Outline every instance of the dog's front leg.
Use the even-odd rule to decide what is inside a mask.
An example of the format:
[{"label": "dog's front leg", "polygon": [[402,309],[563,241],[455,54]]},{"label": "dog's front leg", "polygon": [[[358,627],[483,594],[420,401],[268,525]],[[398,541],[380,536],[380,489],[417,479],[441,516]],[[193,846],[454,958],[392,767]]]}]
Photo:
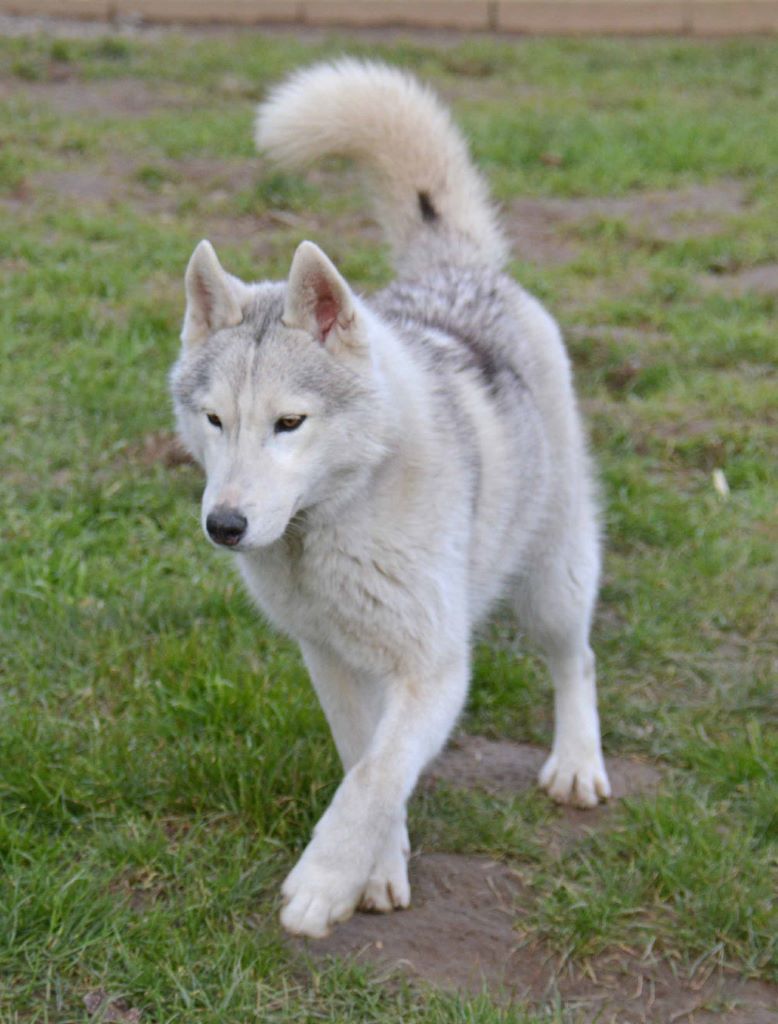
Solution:
[{"label": "dog's front leg", "polygon": [[423,768],[441,749],[461,709],[466,693],[468,677],[468,658],[464,653],[425,678],[411,676],[394,679],[387,683],[383,710],[373,735],[362,757],[348,770],[332,802],[314,830],[314,836],[282,888],[285,904],[281,916],[283,926],[292,933],[318,937],[326,935],[333,924],[348,918],[360,902],[375,909],[391,909],[391,905],[408,905],[409,897],[404,850],[395,848],[405,835],[405,805]]},{"label": "dog's front leg", "polygon": [[300,645],[304,660],[320,703],[326,717],[345,772],[349,771],[364,755],[377,727],[384,702],[383,687],[379,681],[362,676],[329,647],[304,641]]},{"label": "dog's front leg", "polygon": [[[386,681],[362,676],[329,647],[304,641],[301,648],[312,681],[329,724],[346,774],[363,757],[376,731],[385,702]],[[402,820],[394,826],[381,852],[371,868],[370,876],[360,899],[360,909],[385,912],[409,906],[410,890],[407,877],[407,862],[411,852],[404,815]]]}]

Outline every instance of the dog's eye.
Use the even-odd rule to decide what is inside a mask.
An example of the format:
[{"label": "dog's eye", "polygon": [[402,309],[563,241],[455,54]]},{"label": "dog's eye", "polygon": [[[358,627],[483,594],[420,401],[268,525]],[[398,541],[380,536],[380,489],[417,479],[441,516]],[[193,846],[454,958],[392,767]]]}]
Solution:
[{"label": "dog's eye", "polygon": [[275,433],[286,432],[290,432],[298,429],[307,417],[304,415],[289,415],[278,418],[274,426]]},{"label": "dog's eye", "polygon": [[212,413],[207,413],[206,416],[209,423],[216,428],[221,429],[222,427],[222,423],[220,419],[216,414]]}]

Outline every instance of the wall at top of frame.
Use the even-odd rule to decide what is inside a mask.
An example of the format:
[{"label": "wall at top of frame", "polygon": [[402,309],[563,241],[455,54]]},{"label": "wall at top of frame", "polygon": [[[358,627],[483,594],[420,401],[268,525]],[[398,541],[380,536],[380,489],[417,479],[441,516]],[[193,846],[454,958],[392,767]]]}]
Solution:
[{"label": "wall at top of frame", "polygon": [[98,19],[131,22],[199,24],[207,23],[312,25],[317,26],[439,28],[537,34],[655,34],[740,35],[778,32],[778,0],[414,0],[222,0],[37,0],[0,0],[0,14]]}]

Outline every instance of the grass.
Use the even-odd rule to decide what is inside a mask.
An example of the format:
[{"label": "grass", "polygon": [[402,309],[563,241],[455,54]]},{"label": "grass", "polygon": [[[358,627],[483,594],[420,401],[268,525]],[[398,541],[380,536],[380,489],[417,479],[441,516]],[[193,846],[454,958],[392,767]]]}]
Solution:
[{"label": "grass", "polygon": [[[613,825],[552,860],[533,830],[555,812],[536,793],[507,799],[444,789],[418,797],[412,808],[412,840],[426,849],[486,852],[519,863],[534,900],[521,919],[548,948],[580,962],[596,952],[647,948],[686,968],[708,956],[745,976],[777,981],[775,624],[769,612],[775,577],[775,297],[715,287],[737,272],[777,260],[775,42],[464,41],[452,47],[328,37],[309,42],[246,33],[203,37],[0,40],[0,79],[9,86],[0,113],[0,330],[4,366],[0,495],[4,530],[0,644],[0,1021],[83,1021],[85,995],[100,988],[121,994],[151,1022],[355,1021],[526,1022],[563,1019],[563,1008],[501,1007],[492,997],[464,998],[392,984],[341,963],[310,968],[284,945],[276,921],[278,886],[338,783],[337,759],[296,650],[258,621],[228,563],[204,545],[196,520],[200,481],[191,467],[168,468],[140,457],[145,436],[171,427],[165,376],[176,352],[185,262],[199,237],[214,236],[227,267],[248,277],[282,276],[296,241],[312,232],[359,288],[375,288],[389,275],[385,252],[361,227],[364,204],[350,171],[337,163],[309,178],[269,173],[251,153],[251,108],[268,83],[305,60],[342,52],[381,56],[428,76],[452,103],[500,199],[636,195],[640,190],[737,183],[744,201],[705,222],[682,210],[661,237],[646,218],[598,211],[558,226],[572,253],[561,263],[517,259],[512,269],[551,306],[566,330],[601,472],[609,549],[596,632],[605,750],[660,761],[667,775],[658,795],[624,802]],[[465,729],[547,745],[552,721],[546,676],[499,622],[478,647]],[[67,175],[95,174],[111,188],[66,193]],[[723,468],[732,491],[725,501],[711,485],[713,469]]]}]

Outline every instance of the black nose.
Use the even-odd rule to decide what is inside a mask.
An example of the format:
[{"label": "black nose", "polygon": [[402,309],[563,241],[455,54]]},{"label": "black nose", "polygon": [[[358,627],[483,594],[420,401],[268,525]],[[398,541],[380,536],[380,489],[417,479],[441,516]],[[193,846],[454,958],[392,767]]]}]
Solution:
[{"label": "black nose", "polygon": [[228,546],[235,546],[243,536],[247,527],[247,518],[236,509],[223,506],[219,506],[208,515],[206,521],[206,528],[209,536],[217,543]]}]

